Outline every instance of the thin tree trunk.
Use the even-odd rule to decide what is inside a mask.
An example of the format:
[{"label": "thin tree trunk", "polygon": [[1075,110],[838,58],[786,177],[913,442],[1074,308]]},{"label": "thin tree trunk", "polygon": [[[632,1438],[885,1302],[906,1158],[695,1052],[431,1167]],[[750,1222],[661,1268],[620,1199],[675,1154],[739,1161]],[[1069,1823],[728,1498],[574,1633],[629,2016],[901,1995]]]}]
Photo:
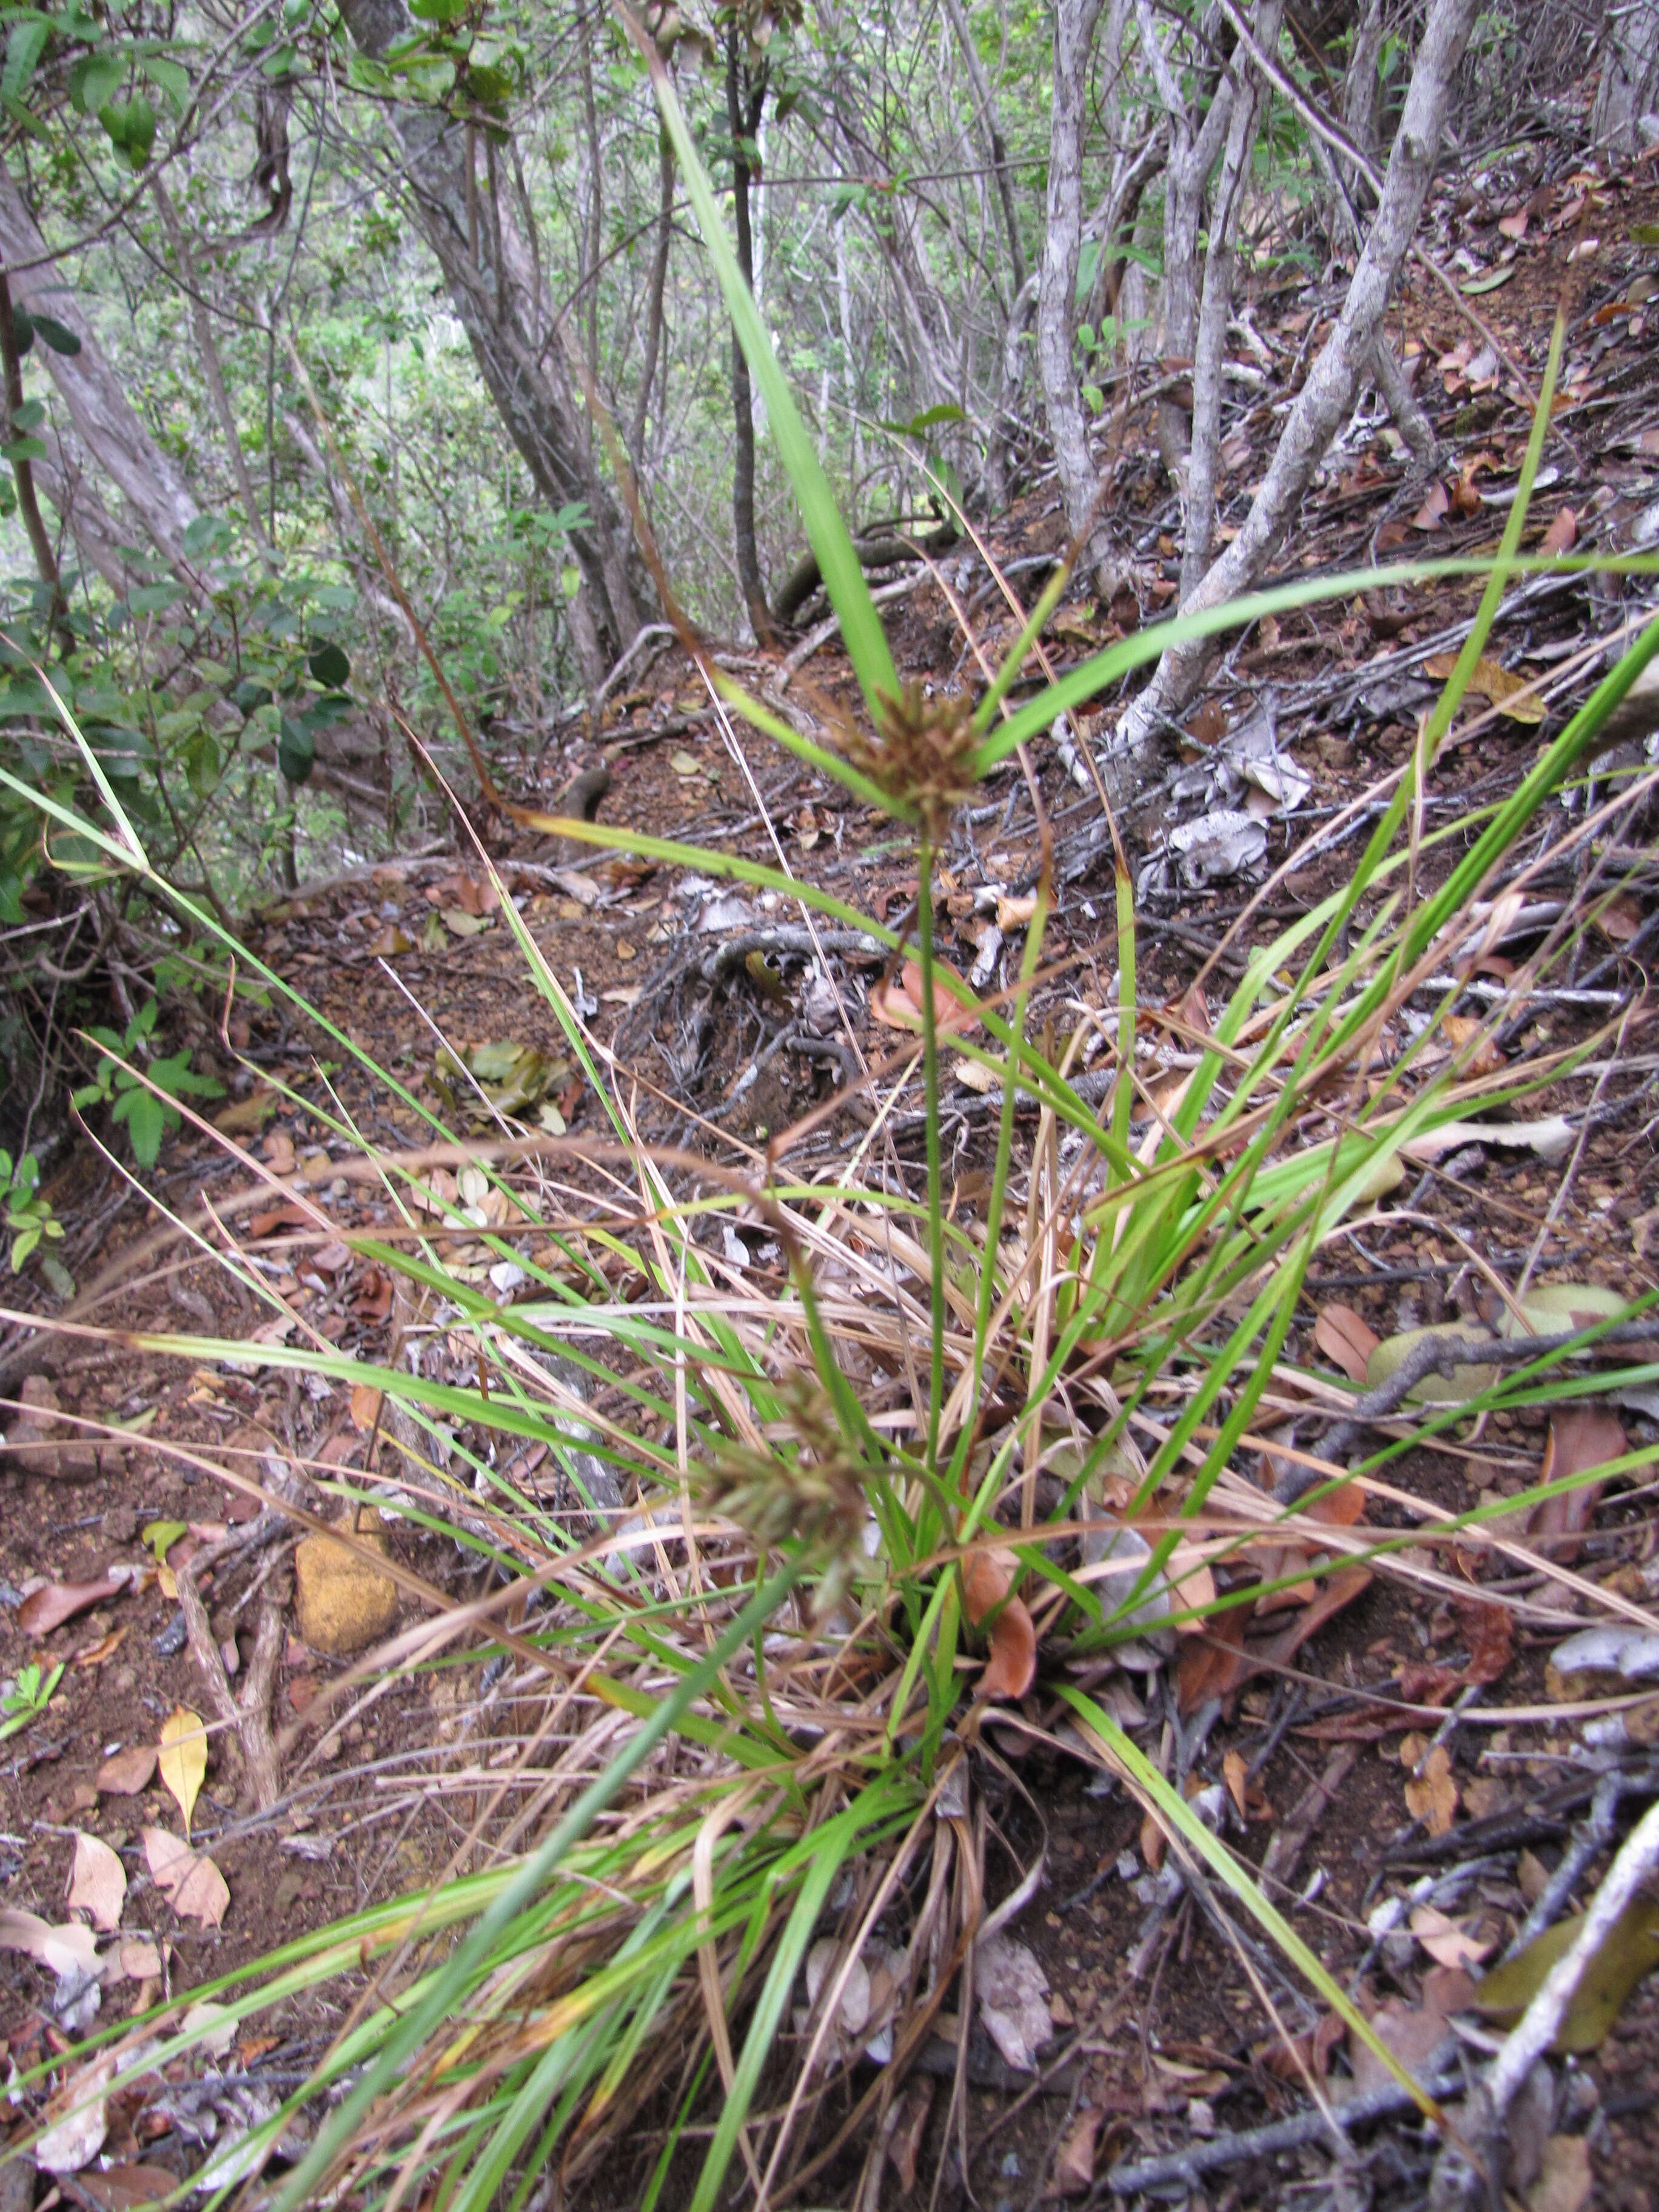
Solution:
[{"label": "thin tree trunk", "polygon": [[[1188,98],[1158,34],[1149,0],[1134,0],[1144,55],[1170,122],[1164,237],[1163,351],[1167,357],[1189,361],[1194,356],[1200,289],[1199,246],[1207,181],[1229,133],[1234,92],[1232,74],[1224,74],[1215,86],[1207,110],[1200,116],[1198,97]],[[1186,409],[1167,396],[1158,407],[1158,441],[1165,467],[1184,497],[1186,469],[1191,433]]]},{"label": "thin tree trunk", "polygon": [[[1292,526],[1302,498],[1334,436],[1352,409],[1358,382],[1372,358],[1389,300],[1414,235],[1435,168],[1450,95],[1481,0],[1432,0],[1379,204],[1337,325],[1318,355],[1290,414],[1272,461],[1242,528],[1185,602],[1184,611],[1198,611],[1221,605],[1253,587]],[[1166,652],[1152,682],[1131,703],[1115,732],[1114,751],[1136,769],[1142,768],[1150,741],[1164,718],[1183,710],[1201,684],[1212,648],[1201,641]]]},{"label": "thin tree trunk", "polygon": [[[1236,51],[1231,74],[1234,90],[1225,153],[1208,214],[1208,240],[1194,350],[1193,416],[1188,472],[1182,582],[1183,599],[1194,588],[1209,565],[1213,532],[1226,333],[1232,302],[1237,238],[1266,88],[1242,48]],[[1271,54],[1279,34],[1285,0],[1258,0],[1252,27],[1258,46]]]},{"label": "thin tree trunk", "polygon": [[[1047,418],[1068,527],[1074,538],[1092,531],[1097,495],[1097,475],[1090,450],[1074,355],[1077,314],[1076,295],[1082,228],[1082,151],[1091,50],[1102,0],[1058,0],[1054,23],[1053,82],[1046,225],[1036,308],[1037,361]],[[1115,0],[1111,24],[1121,27],[1122,7]]]},{"label": "thin tree trunk", "polygon": [[[10,463],[15,483],[17,504],[47,598],[49,623],[58,630],[64,653],[73,651],[75,638],[69,626],[56,553],[40,514],[30,459],[19,458]],[[5,276],[0,273],[0,362],[3,366],[8,411],[7,434],[11,441],[25,435],[15,419],[26,403],[9,289]]]},{"label": "thin tree trunk", "polygon": [[[420,224],[439,264],[492,398],[541,495],[553,507],[580,501],[588,507],[589,523],[570,533],[569,543],[584,581],[568,612],[585,680],[598,685],[642,624],[650,594],[614,497],[599,473],[584,418],[566,382],[559,330],[536,253],[491,193],[489,210],[477,210],[476,179],[471,187],[474,222],[470,225],[466,126],[439,110],[410,103],[397,106],[393,117]],[[342,0],[341,13],[358,50],[376,59],[414,27],[401,0]]]},{"label": "thin tree trunk", "polygon": [[158,170],[151,180],[154,198],[179,264],[191,318],[192,328],[206,384],[257,550],[268,567],[275,565],[274,551],[259,513],[258,503],[228,398],[210,316],[200,294],[198,276],[185,233]]},{"label": "thin tree trunk", "polygon": [[971,26],[960,0],[945,0],[945,8],[958,44],[973,88],[980,120],[987,139],[1007,237],[1012,276],[1009,296],[1016,298],[1024,288],[1026,274],[1018,231],[1006,145],[1001,129],[989,81],[973,38]]},{"label": "thin tree trunk", "polygon": [[1629,155],[1659,140],[1659,0],[1619,0],[1608,9],[1606,52],[1591,124],[1595,138]]},{"label": "thin tree trunk", "polygon": [[[760,567],[755,524],[755,438],[751,387],[747,362],[734,326],[732,343],[734,452],[732,504],[736,559],[746,606],[757,640],[765,641],[772,631]],[[767,88],[767,70],[763,63],[751,76],[740,54],[743,33],[735,21],[727,32],[726,87],[727,118],[732,143],[734,222],[737,258],[744,282],[752,291],[754,263],[750,211],[751,169],[746,150],[758,126]]]},{"label": "thin tree trunk", "polygon": [[107,362],[61,270],[49,256],[38,226],[4,165],[0,162],[0,260],[6,264],[14,305],[50,314],[78,337],[81,350],[70,356],[41,347],[42,363],[65,403],[80,445],[119,490],[142,527],[167,562],[186,574],[184,535],[200,510],[175,465],[149,433],[127,398],[122,381]]},{"label": "thin tree trunk", "polygon": [[659,131],[659,206],[656,240],[649,284],[644,356],[632,428],[630,449],[636,473],[643,468],[647,413],[655,379],[663,328],[665,294],[672,240],[676,165],[672,141],[665,129]]}]

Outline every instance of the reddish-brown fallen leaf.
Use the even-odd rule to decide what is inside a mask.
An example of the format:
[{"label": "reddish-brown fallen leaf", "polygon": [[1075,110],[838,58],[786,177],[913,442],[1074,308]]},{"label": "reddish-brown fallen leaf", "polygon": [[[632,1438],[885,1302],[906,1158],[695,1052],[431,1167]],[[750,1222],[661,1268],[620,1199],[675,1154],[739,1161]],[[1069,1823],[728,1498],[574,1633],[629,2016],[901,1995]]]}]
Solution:
[{"label": "reddish-brown fallen leaf", "polygon": [[147,1827],[141,1832],[150,1875],[181,1917],[194,1919],[204,1927],[219,1927],[229,1904],[229,1893],[222,1873],[211,1859],[193,1850],[188,1844],[158,1827]]},{"label": "reddish-brown fallen leaf", "polygon": [[1381,1340],[1352,1306],[1334,1302],[1322,1309],[1315,1324],[1314,1339],[1316,1347],[1354,1382],[1364,1384],[1369,1360]]},{"label": "reddish-brown fallen leaf", "polygon": [[1498,1680],[1507,1669],[1513,1654],[1514,1616],[1507,1607],[1493,1602],[1476,1599],[1455,1601],[1453,1609],[1468,1644],[1469,1660],[1461,1676],[1462,1685],[1486,1686]]},{"label": "reddish-brown fallen leaf", "polygon": [[[1552,1417],[1540,1473],[1544,1483],[1576,1477],[1623,1455],[1629,1449],[1625,1431],[1614,1414],[1596,1409],[1575,1406],[1559,1409]],[[1602,1484],[1586,1484],[1545,1500],[1534,1509],[1528,1528],[1550,1558],[1568,1565],[1577,1558],[1582,1537],[1604,1489]]]},{"label": "reddish-brown fallen leaf", "polygon": [[[906,961],[899,978],[883,980],[872,991],[870,1003],[872,1016],[885,1026],[919,1033],[922,1025],[922,984],[919,963]],[[936,961],[933,992],[936,1030],[964,1034],[978,1027],[978,1018],[953,995],[940,978],[947,974],[966,991],[966,985],[956,970],[942,961]]]},{"label": "reddish-brown fallen leaf", "polygon": [[1183,1641],[1177,1657],[1177,1679],[1180,1713],[1185,1718],[1211,1697],[1227,1699],[1255,1670],[1244,1647],[1244,1632],[1255,1608],[1250,1603],[1229,1607],[1205,1622],[1201,1634]]},{"label": "reddish-brown fallen leaf", "polygon": [[[1401,1762],[1408,1771],[1404,1790],[1405,1801],[1414,1819],[1424,1822],[1431,1837],[1437,1837],[1450,1831],[1458,1803],[1458,1790],[1451,1767],[1450,1753],[1444,1744],[1431,1745],[1421,1734],[1412,1734],[1404,1738],[1400,1751]],[[1422,1772],[1414,1771],[1420,1763]]]},{"label": "reddish-brown fallen leaf", "polygon": [[1547,556],[1571,551],[1577,540],[1577,528],[1576,512],[1571,508],[1563,507],[1558,513],[1540,539],[1539,550]]},{"label": "reddish-brown fallen leaf", "polygon": [[1440,527],[1450,507],[1450,496],[1445,485],[1437,481],[1431,484],[1421,506],[1413,519],[1413,526],[1420,531],[1430,532]]},{"label": "reddish-brown fallen leaf", "polygon": [[139,1794],[148,1786],[155,1773],[160,1749],[155,1744],[134,1744],[106,1759],[97,1771],[96,1784],[100,1793],[131,1796]]},{"label": "reddish-brown fallen leaf", "polygon": [[1011,1595],[1018,1565],[1012,1553],[995,1547],[975,1552],[963,1565],[963,1611],[975,1627],[1000,1606],[988,1632],[989,1656],[979,1685],[983,1696],[1017,1698],[1029,1690],[1036,1671],[1036,1634],[1030,1612],[1020,1599]]},{"label": "reddish-brown fallen leaf", "polygon": [[26,1635],[42,1638],[83,1611],[113,1597],[128,1587],[125,1575],[108,1574],[94,1583],[46,1584],[29,1594],[17,1611],[17,1626]]}]

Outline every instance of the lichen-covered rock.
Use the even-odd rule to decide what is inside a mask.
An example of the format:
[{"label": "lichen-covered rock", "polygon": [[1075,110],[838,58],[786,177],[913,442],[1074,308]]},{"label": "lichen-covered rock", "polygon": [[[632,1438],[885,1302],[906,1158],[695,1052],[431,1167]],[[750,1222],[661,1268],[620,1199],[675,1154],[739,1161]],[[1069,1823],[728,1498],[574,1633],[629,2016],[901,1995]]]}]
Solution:
[{"label": "lichen-covered rock", "polygon": [[354,1656],[391,1632],[398,1614],[398,1588],[392,1577],[362,1556],[363,1547],[382,1557],[389,1555],[389,1544],[377,1513],[362,1508],[356,1525],[355,1549],[334,1537],[314,1534],[301,1540],[295,1554],[296,1614],[300,1635],[305,1643],[325,1656],[340,1658]]}]

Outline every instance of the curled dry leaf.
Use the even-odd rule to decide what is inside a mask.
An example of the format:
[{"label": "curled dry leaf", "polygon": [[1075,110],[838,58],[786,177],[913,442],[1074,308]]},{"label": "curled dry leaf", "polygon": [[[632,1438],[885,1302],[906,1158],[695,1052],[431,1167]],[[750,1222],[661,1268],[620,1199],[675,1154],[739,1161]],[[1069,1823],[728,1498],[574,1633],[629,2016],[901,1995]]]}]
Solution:
[{"label": "curled dry leaf", "polygon": [[1018,1565],[1013,1553],[1000,1547],[975,1552],[963,1564],[963,1607],[969,1622],[976,1626],[1000,1607],[988,1632],[990,1652],[980,1684],[982,1696],[1016,1698],[1029,1690],[1036,1671],[1036,1634],[1030,1612],[1019,1598],[1010,1595]]},{"label": "curled dry leaf", "polygon": [[[870,1004],[872,1017],[885,1026],[920,1033],[922,1026],[922,984],[920,963],[907,960],[898,978],[883,980],[872,990]],[[936,959],[933,992],[935,1026],[940,1031],[967,1033],[979,1027],[978,1018],[954,995],[940,978],[949,975],[966,994],[967,987],[955,969]]]},{"label": "curled dry leaf", "polygon": [[[1546,1483],[1576,1478],[1621,1456],[1629,1449],[1625,1431],[1614,1414],[1594,1408],[1577,1406],[1561,1408],[1553,1414],[1541,1468],[1541,1480]],[[1604,1486],[1601,1483],[1584,1484],[1544,1501],[1534,1509],[1528,1522],[1529,1534],[1547,1540],[1548,1555],[1562,1563],[1571,1564],[1579,1552],[1578,1538],[1588,1525]]]},{"label": "curled dry leaf", "polygon": [[82,1831],[77,1833],[67,1900],[69,1909],[87,1911],[94,1927],[108,1932],[118,1926],[127,1887],[126,1874],[116,1852],[103,1840]]},{"label": "curled dry leaf", "polygon": [[975,1998],[985,2027],[1007,2063],[1017,2071],[1035,2071],[1036,2051],[1053,2039],[1054,2029],[1048,2003],[1048,1983],[1040,1963],[1030,1948],[999,1930],[981,1941],[975,1949],[974,1981]]},{"label": "curled dry leaf", "polygon": [[107,2135],[106,2106],[103,2092],[114,2077],[118,2064],[114,2052],[107,2052],[71,2077],[53,2104],[59,2114],[36,2140],[33,2154],[38,2169],[59,2175],[71,2175],[87,2166],[100,2150]]},{"label": "curled dry leaf", "polygon": [[206,1729],[200,1717],[182,1705],[175,1708],[162,1723],[158,1747],[160,1775],[162,1782],[179,1806],[188,1836],[194,1805],[206,1771]]},{"label": "curled dry leaf", "polygon": [[155,1774],[158,1759],[158,1747],[147,1744],[133,1744],[105,1759],[97,1771],[96,1785],[100,1793],[127,1796],[138,1795],[148,1786]]},{"label": "curled dry leaf", "polygon": [[98,1969],[95,1943],[92,1930],[82,1922],[71,1922],[54,1926],[33,1913],[17,1908],[0,1908],[0,1949],[18,1950],[33,1957],[58,1977],[93,1975]]},{"label": "curled dry leaf", "polygon": [[1332,1303],[1322,1309],[1315,1325],[1314,1340],[1317,1348],[1354,1382],[1362,1384],[1366,1381],[1368,1362],[1381,1340],[1353,1307],[1341,1303]]},{"label": "curled dry leaf", "polygon": [[128,1585],[126,1574],[113,1571],[93,1583],[45,1584],[29,1594],[17,1611],[17,1626],[30,1637],[42,1638],[79,1613],[119,1594]]},{"label": "curled dry leaf", "polygon": [[[872,2008],[871,1975],[861,1957],[852,1960],[837,2005],[836,2027],[849,2041],[857,2038],[868,2022]],[[805,1968],[809,2005],[816,2007],[823,1988],[841,1971],[845,1948],[835,1937],[824,1937],[814,1943],[808,1954]]]},{"label": "curled dry leaf", "polygon": [[1413,1934],[1431,1958],[1441,1966],[1466,1969],[1479,1963],[1487,1956],[1493,1946],[1470,1935],[1462,1922],[1455,1921],[1433,1905],[1423,1905],[1413,1910],[1409,1923]]},{"label": "curled dry leaf", "polygon": [[222,1874],[212,1860],[192,1850],[188,1844],[160,1828],[148,1827],[142,1832],[146,1859],[152,1878],[168,1898],[179,1917],[196,1920],[204,1927],[219,1927],[229,1905],[229,1893]]},{"label": "curled dry leaf", "polygon": [[[1422,1735],[1409,1735],[1401,1745],[1401,1762],[1409,1770],[1404,1793],[1408,1809],[1415,1819],[1424,1822],[1431,1838],[1446,1833],[1452,1826],[1458,1802],[1457,1786],[1452,1773],[1449,1751],[1443,1743],[1429,1747]],[[1421,1774],[1414,1771],[1421,1762]]]}]

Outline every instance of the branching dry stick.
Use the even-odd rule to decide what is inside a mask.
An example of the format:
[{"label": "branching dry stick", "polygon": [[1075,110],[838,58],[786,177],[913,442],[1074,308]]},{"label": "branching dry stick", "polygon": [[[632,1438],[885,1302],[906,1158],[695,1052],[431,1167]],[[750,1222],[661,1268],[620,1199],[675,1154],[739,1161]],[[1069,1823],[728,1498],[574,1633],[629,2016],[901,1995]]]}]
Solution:
[{"label": "branching dry stick", "polygon": [[175,1571],[175,1580],[188,1638],[208,1690],[222,1717],[236,1732],[248,1789],[258,1812],[270,1811],[281,1796],[280,1774],[269,1711],[276,1665],[283,1644],[284,1607],[270,1591],[262,1599],[252,1654],[240,1698],[234,1692],[196,1581],[198,1574],[232,1558],[283,1539],[289,1525],[286,1515],[267,1510],[251,1524],[231,1531],[226,1537],[204,1549]]},{"label": "branching dry stick", "polygon": [[[1240,532],[1182,605],[1183,615],[1217,606],[1250,587],[1283,541],[1333,436],[1352,408],[1359,378],[1372,359],[1388,302],[1415,233],[1437,161],[1455,78],[1473,27],[1480,0],[1432,0],[1375,219],[1337,323],[1295,401],[1277,449]],[[1165,718],[1187,705],[1200,684],[1211,647],[1203,640],[1166,652],[1151,684],[1137,696],[1120,721],[1114,744],[1132,760],[1140,760]]]},{"label": "branching dry stick", "polygon": [[[1469,2098],[1468,2137],[1483,2147],[1494,2166],[1502,2157],[1507,2112],[1533,2068],[1551,2048],[1583,1978],[1638,1891],[1659,1866],[1659,1803],[1654,1804],[1628,1837],[1579,1926],[1575,1941],[1548,1973],[1498,2054],[1487,2077]],[[1437,2163],[1431,2201],[1443,2206],[1474,2202],[1483,2180],[1455,2145],[1447,2144]]]}]

